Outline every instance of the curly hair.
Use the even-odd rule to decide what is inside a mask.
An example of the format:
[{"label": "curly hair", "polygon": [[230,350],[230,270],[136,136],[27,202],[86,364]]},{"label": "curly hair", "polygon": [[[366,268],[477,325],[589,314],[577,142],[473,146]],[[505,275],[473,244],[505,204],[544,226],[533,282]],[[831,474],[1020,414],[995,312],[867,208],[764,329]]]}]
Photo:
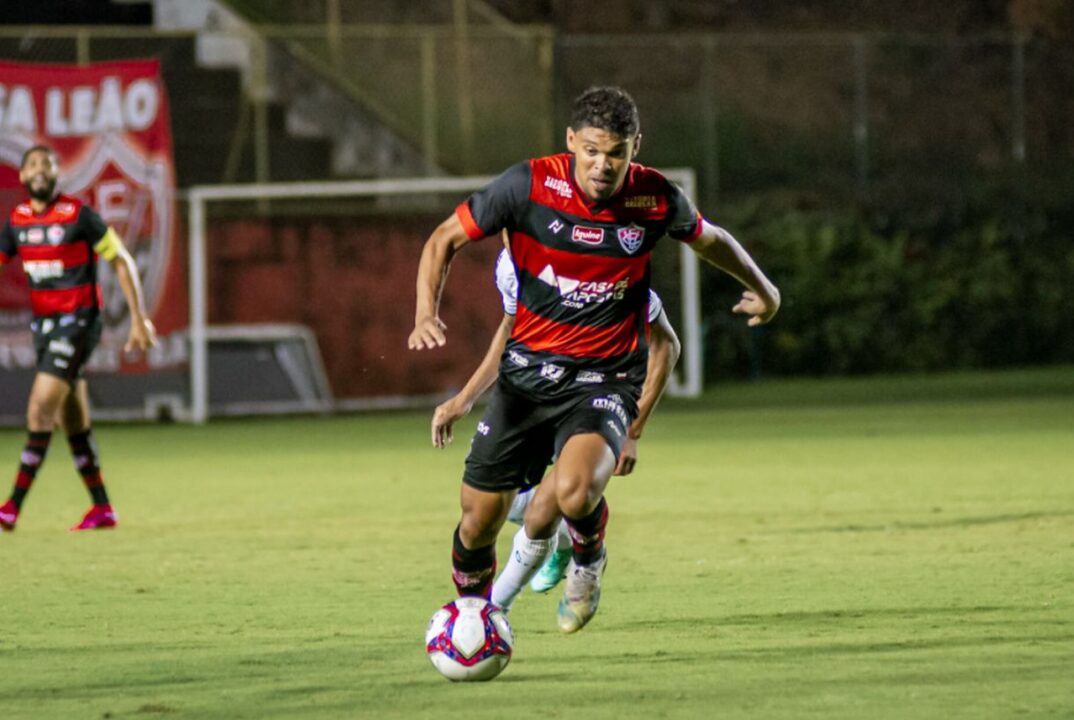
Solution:
[{"label": "curly hair", "polygon": [[634,137],[640,130],[640,121],[636,104],[632,97],[621,88],[613,86],[595,86],[588,89],[578,96],[573,102],[569,126],[575,131],[588,127],[604,130],[624,138]]}]

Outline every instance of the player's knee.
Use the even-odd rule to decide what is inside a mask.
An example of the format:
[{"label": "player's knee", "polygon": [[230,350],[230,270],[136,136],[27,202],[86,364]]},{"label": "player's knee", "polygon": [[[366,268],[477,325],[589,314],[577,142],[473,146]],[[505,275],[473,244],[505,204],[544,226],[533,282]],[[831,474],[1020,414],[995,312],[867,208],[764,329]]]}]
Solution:
[{"label": "player's knee", "polygon": [[602,490],[593,473],[579,473],[561,474],[557,488],[557,498],[560,510],[566,517],[581,517],[589,514],[595,509],[602,495]]},{"label": "player's knee", "polygon": [[495,543],[499,528],[496,523],[484,514],[477,512],[464,512],[459,527],[459,536],[465,546],[471,549],[482,547]]},{"label": "player's knee", "polygon": [[53,429],[59,408],[56,403],[36,398],[31,397],[27,409],[27,425],[31,430],[40,431],[47,431]]}]

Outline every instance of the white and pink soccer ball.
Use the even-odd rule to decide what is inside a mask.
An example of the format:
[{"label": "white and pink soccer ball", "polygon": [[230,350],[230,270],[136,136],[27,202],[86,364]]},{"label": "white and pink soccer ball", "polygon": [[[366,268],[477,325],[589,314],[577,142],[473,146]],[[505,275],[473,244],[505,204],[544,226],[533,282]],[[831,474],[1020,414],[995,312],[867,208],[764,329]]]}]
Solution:
[{"label": "white and pink soccer ball", "polygon": [[461,597],[440,607],[430,619],[425,636],[426,652],[433,665],[443,676],[453,681],[482,681],[494,679],[507,665],[511,658],[513,646],[513,632],[503,611],[485,599],[474,597]]}]

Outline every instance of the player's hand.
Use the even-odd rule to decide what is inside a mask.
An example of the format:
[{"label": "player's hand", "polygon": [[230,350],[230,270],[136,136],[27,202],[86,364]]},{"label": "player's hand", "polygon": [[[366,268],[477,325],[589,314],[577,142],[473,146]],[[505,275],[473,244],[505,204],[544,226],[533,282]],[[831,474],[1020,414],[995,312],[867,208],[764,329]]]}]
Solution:
[{"label": "player's hand", "polygon": [[442,346],[447,342],[445,334],[446,326],[439,318],[430,316],[416,321],[415,326],[408,339],[408,348],[414,350],[431,349]]},{"label": "player's hand", "polygon": [[455,422],[469,413],[472,408],[472,403],[464,403],[456,396],[441,404],[435,409],[431,425],[432,437],[432,443],[435,448],[441,449],[453,441],[453,426]]},{"label": "player's hand", "polygon": [[637,460],[637,440],[629,437],[627,437],[623,444],[618,463],[614,472],[615,476],[623,476],[631,474],[635,468]]},{"label": "player's hand", "polygon": [[125,352],[140,351],[144,352],[150,348],[155,347],[157,343],[157,336],[155,326],[149,318],[143,318],[139,320],[132,318],[127,341],[124,347]]},{"label": "player's hand", "polygon": [[778,311],[780,304],[779,292],[775,291],[773,295],[766,299],[751,290],[747,290],[742,293],[740,301],[732,308],[732,312],[740,314],[746,314],[750,316],[747,324],[752,327],[761,325],[770,321]]}]

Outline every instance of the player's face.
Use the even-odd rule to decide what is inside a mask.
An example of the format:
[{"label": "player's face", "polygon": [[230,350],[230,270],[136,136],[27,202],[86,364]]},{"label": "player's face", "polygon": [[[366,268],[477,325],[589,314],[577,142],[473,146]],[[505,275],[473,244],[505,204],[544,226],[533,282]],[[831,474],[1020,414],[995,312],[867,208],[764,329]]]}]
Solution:
[{"label": "player's face", "polygon": [[45,151],[38,150],[30,153],[20,171],[20,180],[32,199],[47,202],[54,197],[59,170],[57,161],[53,155]]},{"label": "player's face", "polygon": [[567,128],[567,145],[575,160],[575,179],[579,187],[593,200],[605,200],[613,196],[621,187],[628,171],[629,164],[636,154],[640,144],[640,134],[629,138],[623,138],[606,130],[590,127],[584,127],[578,130]]}]

